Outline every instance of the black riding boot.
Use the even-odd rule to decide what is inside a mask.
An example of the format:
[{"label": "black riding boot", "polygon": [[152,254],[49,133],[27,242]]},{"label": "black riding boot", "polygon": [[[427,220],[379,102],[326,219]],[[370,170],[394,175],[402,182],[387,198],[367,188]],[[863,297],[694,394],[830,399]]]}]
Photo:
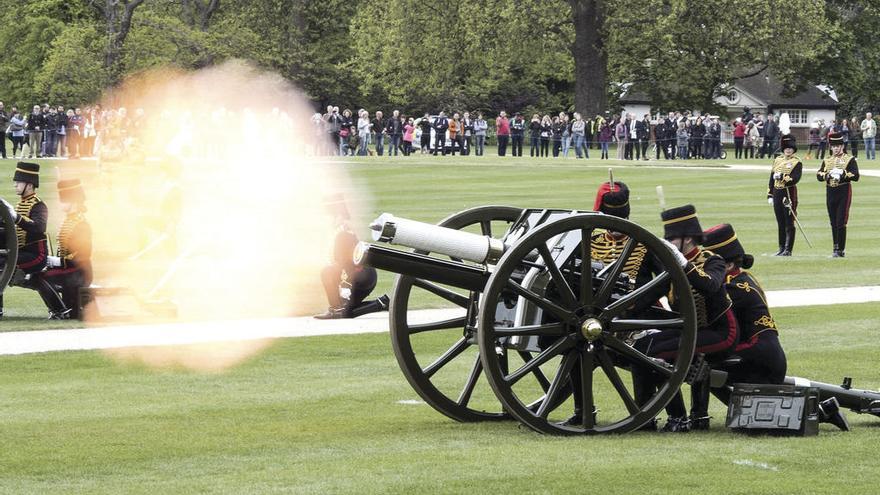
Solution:
[{"label": "black riding boot", "polygon": [[690,416],[691,430],[709,430],[709,418],[708,412],[710,385],[708,379],[703,379],[693,383],[691,387],[691,411]]},{"label": "black riding boot", "polygon": [[41,278],[37,278],[31,282],[49,310],[49,319],[69,319],[70,311],[66,306],[58,293],[48,282]]},{"label": "black riding boot", "polygon": [[780,256],[792,256],[793,245],[795,240],[795,236],[796,232],[793,228],[786,230],[785,242],[783,251]]},{"label": "black riding boot", "polygon": [[846,227],[840,227],[838,230],[838,257],[845,257],[846,237]]}]

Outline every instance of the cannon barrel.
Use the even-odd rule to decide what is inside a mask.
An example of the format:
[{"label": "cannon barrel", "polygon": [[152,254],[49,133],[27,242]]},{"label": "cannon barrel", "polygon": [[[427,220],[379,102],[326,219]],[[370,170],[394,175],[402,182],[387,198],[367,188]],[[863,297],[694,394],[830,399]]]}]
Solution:
[{"label": "cannon barrel", "polygon": [[355,249],[354,256],[355,263],[404,275],[411,276],[472,291],[482,291],[485,286],[490,274],[484,269],[452,261],[443,260],[420,254],[407,252],[366,243],[361,241]]},{"label": "cannon barrel", "polygon": [[388,213],[384,213],[370,224],[373,240],[407,247],[423,251],[447,255],[452,257],[484,264],[497,262],[503,254],[505,247],[502,241],[490,237],[411,220],[396,217]]},{"label": "cannon barrel", "polygon": [[813,381],[804,378],[787,376],[784,383],[806,387],[813,387],[819,389],[820,401],[835,397],[840,405],[857,413],[868,413],[876,415],[880,415],[880,392],[849,388],[850,379],[846,378],[843,386],[834,385],[826,383]]}]

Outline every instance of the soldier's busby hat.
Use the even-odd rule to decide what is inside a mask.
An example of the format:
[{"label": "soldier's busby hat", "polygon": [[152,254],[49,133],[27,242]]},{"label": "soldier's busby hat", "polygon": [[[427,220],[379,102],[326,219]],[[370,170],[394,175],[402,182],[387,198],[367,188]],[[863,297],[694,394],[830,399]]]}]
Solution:
[{"label": "soldier's busby hat", "polygon": [[630,213],[629,196],[629,190],[624,182],[614,181],[614,190],[612,191],[610,182],[603,183],[598,189],[593,209],[595,211],[622,218],[628,218]]},{"label": "soldier's busby hat", "polygon": [[70,179],[68,180],[62,180],[58,181],[57,185],[60,201],[66,203],[83,203],[85,200],[85,196],[83,188],[79,179]]},{"label": "soldier's busby hat", "polygon": [[829,133],[828,136],[829,144],[832,146],[839,145],[843,145],[844,143],[842,134],[837,132],[833,132],[835,133]]},{"label": "soldier's busby hat", "polygon": [[784,150],[787,148],[791,148],[795,151],[797,151],[797,147],[796,138],[790,134],[786,134],[781,137],[780,145],[780,149]]},{"label": "soldier's busby hat", "polygon": [[40,167],[39,164],[27,162],[18,162],[15,169],[13,181],[32,183],[35,188],[39,186],[39,171]]},{"label": "soldier's busby hat", "polygon": [[703,231],[697,217],[694,205],[686,205],[684,206],[668,209],[661,212],[661,218],[663,222],[664,230],[664,239],[670,239],[684,237],[694,237],[699,243],[703,236]]},{"label": "soldier's busby hat", "polygon": [[750,268],[754,260],[753,256],[746,254],[733,228],[730,224],[722,224],[709,228],[704,232],[703,247],[707,250],[711,251],[721,256],[727,261],[731,261],[739,257],[742,258],[741,266],[744,268]]}]

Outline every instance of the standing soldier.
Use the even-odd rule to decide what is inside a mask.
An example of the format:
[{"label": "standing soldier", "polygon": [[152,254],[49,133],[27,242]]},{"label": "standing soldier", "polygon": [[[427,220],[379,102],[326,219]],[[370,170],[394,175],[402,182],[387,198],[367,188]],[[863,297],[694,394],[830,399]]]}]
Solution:
[{"label": "standing soldier", "polygon": [[767,195],[769,204],[773,206],[778,228],[778,243],[779,249],[775,256],[791,256],[796,233],[795,230],[794,219],[797,212],[798,198],[796,185],[802,176],[802,164],[799,158],[794,154],[797,150],[795,137],[788,134],[781,137],[781,146],[783,154],[775,159],[770,175]]},{"label": "standing soldier", "polygon": [[846,229],[851,201],[852,193],[850,182],[859,181],[859,173],[856,159],[843,151],[844,147],[842,134],[837,133],[829,134],[829,141],[832,151],[831,156],[823,160],[817,173],[817,180],[826,182],[826,204],[832,230],[833,246],[833,258],[845,257]]},{"label": "standing soldier", "polygon": [[57,306],[57,297],[44,301],[53,313],[80,319],[79,289],[90,285],[92,281],[92,267],[91,263],[92,241],[91,229],[85,218],[85,195],[79,179],[61,180],[57,184],[60,204],[66,214],[57,238],[57,256],[48,256],[47,261],[50,269],[40,276],[49,284],[60,289],[63,306]]},{"label": "standing soldier", "polygon": [[[729,383],[780,384],[784,381],[787,366],[786,357],[778,338],[778,330],[776,324],[769,311],[763,289],[756,279],[747,271],[752,265],[754,260],[751,255],[746,254],[731,225],[723,224],[708,229],[704,236],[704,248],[722,256],[726,263],[726,290],[732,301],[733,309],[741,334],[741,339],[734,352],[743,359],[741,363],[729,371]],[[727,395],[722,388],[720,397],[725,401]]]}]

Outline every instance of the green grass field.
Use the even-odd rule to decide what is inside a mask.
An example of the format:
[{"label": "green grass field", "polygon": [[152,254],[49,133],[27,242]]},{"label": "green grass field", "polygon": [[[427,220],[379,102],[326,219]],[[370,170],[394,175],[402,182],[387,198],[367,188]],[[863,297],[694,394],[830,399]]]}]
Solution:
[{"label": "green grass field", "polygon": [[[724,407],[713,400],[711,412],[714,417],[712,432],[669,436],[644,433],[592,438],[557,438],[541,436],[512,423],[457,424],[425,405],[397,403],[416,398],[398,369],[385,334],[280,340],[268,353],[224,374],[204,375],[180,371],[152,372],[138,366],[117,364],[96,352],[73,352],[0,358],[0,435],[6,448],[0,451],[0,493],[523,493],[794,493],[873,493],[876,483],[875,452],[880,436],[880,418],[849,415],[854,430],[845,434],[823,424],[818,438],[751,438],[730,433],[723,428]],[[790,309],[776,311],[790,363],[790,373],[836,383],[845,373],[854,377],[856,386],[876,389],[880,384],[876,369],[875,312],[869,304]]]},{"label": "green grass field", "polygon": [[[854,431],[843,434],[825,424],[816,438],[754,438],[732,434],[722,427],[725,408],[712,401],[713,431],[671,437],[645,433],[593,438],[557,438],[541,436],[512,423],[457,424],[424,404],[398,403],[418,399],[397,367],[387,334],[281,339],[269,351],[224,374],[201,374],[179,370],[153,371],[140,366],[116,363],[98,352],[69,352],[0,357],[0,435],[6,448],[0,451],[0,494],[45,493],[643,493],[770,494],[789,493],[874,493],[878,479],[874,458],[880,434],[880,418],[848,415]],[[348,170],[355,184],[372,192],[376,211],[432,222],[468,207],[486,204],[590,209],[598,183],[607,179],[607,166],[632,189],[633,220],[657,233],[661,232],[655,186],[663,184],[669,206],[695,203],[704,227],[723,222],[733,222],[746,249],[757,256],[754,272],[768,289],[875,285],[880,265],[876,257],[879,180],[866,176],[855,187],[847,259],[832,261],[822,185],[813,179],[814,161],[808,164],[801,190],[801,218],[816,248],[810,250],[800,237],[792,259],[765,256],[775,251],[775,221],[765,198],[767,172],[733,171],[719,167],[672,169],[665,162],[630,164],[613,161],[417,157],[358,158],[337,166]],[[876,309],[872,303],[834,306],[778,309],[774,312],[789,359],[789,374],[835,383],[852,375],[856,387],[876,390],[880,385],[876,364]],[[6,307],[15,317],[0,321],[1,330],[48,328],[42,303],[32,293],[16,287],[6,293]],[[54,179],[46,177],[40,195],[54,200]],[[0,176],[11,176],[13,161],[0,162]],[[0,194],[11,201],[11,182],[0,182]],[[389,288],[392,277],[383,273],[378,291]],[[47,167],[90,166],[46,161]]]}]

